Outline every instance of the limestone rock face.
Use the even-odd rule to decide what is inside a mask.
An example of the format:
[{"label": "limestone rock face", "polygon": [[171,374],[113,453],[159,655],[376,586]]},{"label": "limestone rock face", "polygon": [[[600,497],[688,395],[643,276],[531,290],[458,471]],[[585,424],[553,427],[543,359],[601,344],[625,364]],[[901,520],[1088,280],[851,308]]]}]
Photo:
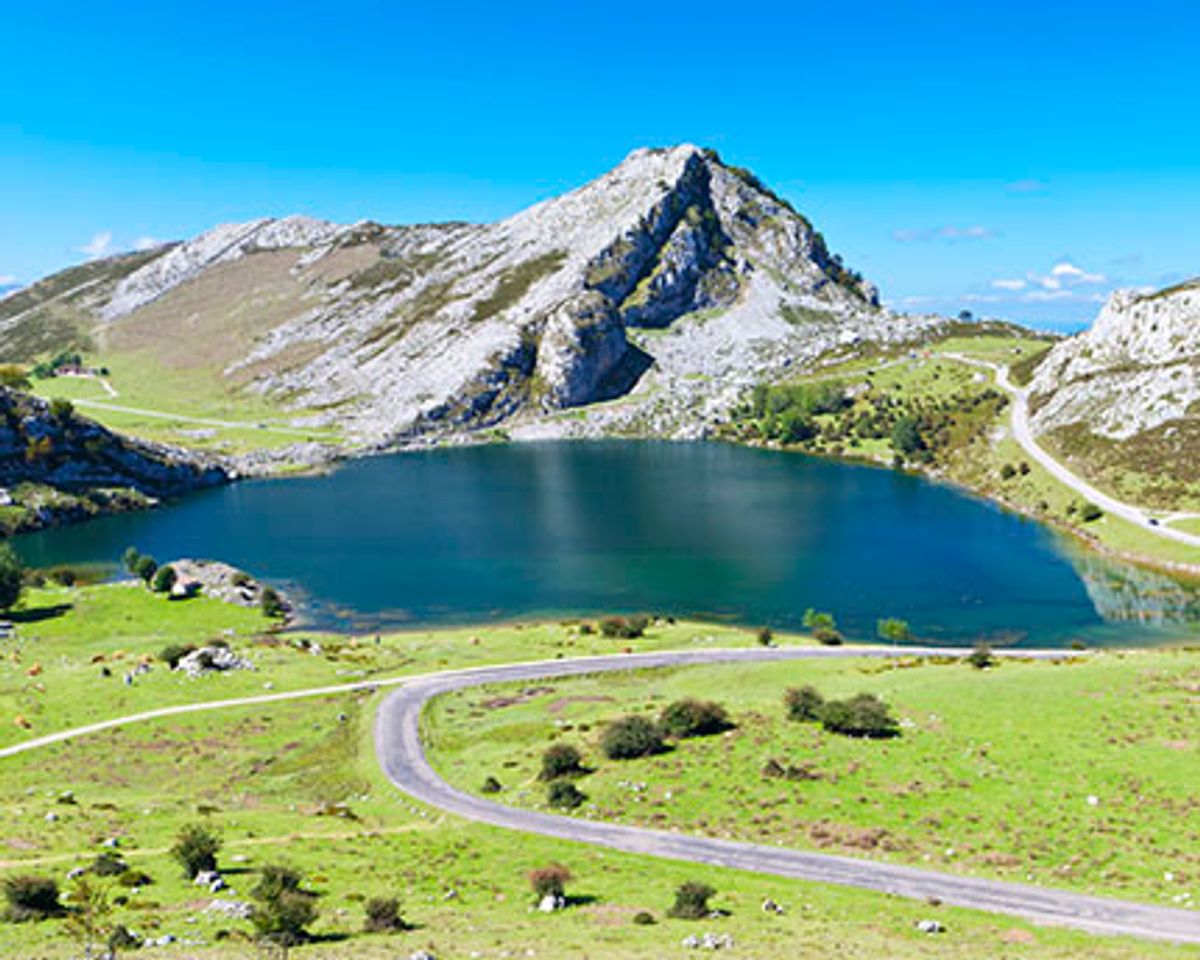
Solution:
[{"label": "limestone rock face", "polygon": [[104,349],[147,351],[167,370],[195,369],[224,378],[231,389],[263,393],[295,412],[297,425],[337,424],[356,446],[378,449],[501,425],[516,436],[622,433],[678,437],[704,435],[755,382],[783,377],[804,364],[854,343],[907,341],[945,322],[941,318],[900,316],[880,308],[878,289],[844,266],[811,223],[747,171],[727,165],[712,151],[686,146],[636,150],[614,169],[573,192],[544,201],[498,223],[392,227],[366,222],[343,226],[299,216],[223,225],[187,242],[104,263],[0,302],[0,355],[33,348],[34,333],[59,316],[64,337],[89,338]]},{"label": "limestone rock face", "polygon": [[1031,385],[1035,431],[1044,432],[1075,423],[1085,423],[1092,432],[1120,441],[1170,422],[1195,418],[1200,400],[1200,281],[1193,281],[1155,293],[1120,291],[1111,296],[1090,330],[1056,345],[1038,369]]}]

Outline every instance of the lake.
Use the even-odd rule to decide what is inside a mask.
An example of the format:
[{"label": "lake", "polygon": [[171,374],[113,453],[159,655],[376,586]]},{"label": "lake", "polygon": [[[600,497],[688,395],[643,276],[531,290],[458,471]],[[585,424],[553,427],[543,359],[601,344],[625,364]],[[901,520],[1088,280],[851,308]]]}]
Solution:
[{"label": "lake", "polygon": [[328,475],[249,481],[192,495],[158,510],[118,516],[16,538],[17,550],[32,565],[117,561],[129,544],[164,561],[183,556],[219,558],[298,592],[310,620],[327,628],[352,629],[642,611],[795,629],[808,606],[832,612],[849,639],[873,639],[878,617],[901,617],[924,640],[941,643],[976,641],[1038,645],[1159,643],[1200,632],[1200,598],[1171,578],[1084,555],[1064,539],[1039,525],[947,487],[892,471],[718,443],[612,442],[497,445],[432,450],[349,462]]}]

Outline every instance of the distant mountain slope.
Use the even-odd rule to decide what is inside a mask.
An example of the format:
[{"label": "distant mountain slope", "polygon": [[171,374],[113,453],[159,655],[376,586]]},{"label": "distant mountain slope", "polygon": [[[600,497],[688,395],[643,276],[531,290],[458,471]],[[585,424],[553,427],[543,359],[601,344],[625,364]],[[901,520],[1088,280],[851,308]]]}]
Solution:
[{"label": "distant mountain slope", "polygon": [[1030,386],[1034,429],[1084,471],[1147,503],[1176,508],[1184,502],[1200,504],[1200,279],[1152,293],[1114,292],[1089,331],[1057,344],[1039,366]]},{"label": "distant mountain slope", "polygon": [[724,164],[713,152],[683,145],[672,149],[635,151],[620,166],[578,190],[536,205],[500,223],[388,227],[366,222],[345,227],[298,216],[222,226],[188,242],[64,271],[0,303],[0,360],[20,359],[64,345],[83,345],[99,357],[131,356],[157,377],[204,370],[230,389],[263,393],[308,424],[337,423],[358,443],[387,446],[421,435],[507,423],[564,434],[586,428],[558,412],[621,397],[627,402],[589,414],[587,430],[636,421],[643,432],[680,436],[704,430],[707,419],[721,417],[752,382],[781,377],[796,365],[853,342],[910,340],[944,321],[898,316],[880,308],[876,289],[833,256],[812,224],[747,172]]}]

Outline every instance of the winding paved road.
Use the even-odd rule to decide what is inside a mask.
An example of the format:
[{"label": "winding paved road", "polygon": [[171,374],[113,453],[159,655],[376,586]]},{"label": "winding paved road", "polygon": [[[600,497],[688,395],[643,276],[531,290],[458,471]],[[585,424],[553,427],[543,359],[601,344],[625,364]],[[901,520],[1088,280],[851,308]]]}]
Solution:
[{"label": "winding paved road", "polygon": [[[421,711],[430,698],[449,691],[487,683],[542,680],[606,671],[730,662],[759,662],[826,657],[966,653],[962,650],[924,649],[777,648],[669,652],[610,656],[487,667],[416,678],[388,695],[378,711],[375,731],[377,755],[387,777],[396,786],[418,800],[461,817],[499,827],[603,846],[628,852],[879,891],[915,899],[935,897],[948,904],[1022,917],[1037,922],[1072,927],[1094,933],[1126,935],[1200,945],[1200,913],[1013,883],[959,876],[891,864],[550,815],[503,806],[454,789],[439,777],[426,760],[420,734]],[[1062,651],[1015,654],[1038,658],[1062,657]]]},{"label": "winding paved road", "polygon": [[[995,375],[997,384],[1012,397],[1010,422],[1013,436],[1026,452],[1060,482],[1077,492],[1109,513],[1120,517],[1157,536],[1177,541],[1191,546],[1200,547],[1200,536],[1167,526],[1163,523],[1150,524],[1150,515],[1141,508],[1116,499],[1088,483],[1052,456],[1037,443],[1030,424],[1028,405],[1028,389],[1012,383],[1006,366],[953,353],[946,353],[941,355],[969,365],[990,369]],[[1188,518],[1193,514],[1177,514],[1168,519]]]}]

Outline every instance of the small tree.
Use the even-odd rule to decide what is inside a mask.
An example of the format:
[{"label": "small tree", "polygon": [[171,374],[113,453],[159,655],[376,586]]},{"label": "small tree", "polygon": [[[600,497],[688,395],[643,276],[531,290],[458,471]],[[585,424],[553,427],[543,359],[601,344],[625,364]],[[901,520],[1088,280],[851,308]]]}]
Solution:
[{"label": "small tree", "polygon": [[786,691],[784,697],[784,703],[788,719],[793,721],[804,722],[819,721],[825,701],[823,695],[810,684],[799,688],[791,688]]},{"label": "small tree", "polygon": [[177,574],[173,567],[168,564],[159,568],[153,577],[152,586],[153,590],[158,593],[169,593],[174,587],[177,580]]},{"label": "small tree", "polygon": [[908,621],[896,618],[882,618],[877,621],[877,634],[880,639],[894,643],[907,642],[913,637]]},{"label": "small tree", "polygon": [[764,626],[757,631],[756,637],[757,641],[761,646],[768,647],[772,645],[773,639],[773,633],[771,628]]},{"label": "small tree", "polygon": [[4,542],[0,547],[0,611],[8,611],[17,603],[20,598],[23,586],[24,568],[10,544]]},{"label": "small tree", "polygon": [[712,735],[731,729],[733,725],[726,710],[715,702],[686,698],[668,705],[662,712],[659,719],[659,728],[664,737],[685,738]]},{"label": "small tree", "polygon": [[601,738],[601,750],[608,759],[631,759],[648,756],[662,751],[663,745],[662,736],[656,725],[643,716],[631,715],[612,722],[605,729]]},{"label": "small tree", "polygon": [[18,875],[6,877],[3,882],[3,889],[5,901],[4,921],[14,923],[34,921],[61,916],[64,912],[57,883],[49,877],[33,875]]},{"label": "small tree", "polygon": [[145,584],[149,585],[152,581],[158,569],[158,563],[151,555],[140,555],[137,559],[134,571],[134,575],[141,579]]},{"label": "small tree", "polygon": [[268,586],[263,588],[260,599],[260,606],[263,613],[270,618],[282,618],[287,610],[279,594],[274,588]]},{"label": "small tree", "polygon": [[122,564],[128,573],[136,575],[138,561],[140,557],[140,553],[138,549],[131,545],[124,550],[122,556]]},{"label": "small tree", "polygon": [[314,893],[300,889],[301,875],[289,867],[269,864],[261,869],[259,882],[250,893],[255,903],[251,918],[261,941],[286,948],[305,942],[308,937],[307,928],[317,917]]},{"label": "small tree", "polygon": [[716,890],[712,887],[702,883],[688,881],[677,887],[674,904],[668,911],[668,916],[681,919],[701,919],[710,915],[711,911],[708,900],[716,894]]},{"label": "small tree", "polygon": [[872,694],[862,693],[846,700],[828,701],[821,711],[821,723],[827,731],[848,736],[871,738],[889,738],[899,735],[899,727],[885,703]]},{"label": "small tree", "polygon": [[364,931],[369,932],[398,932],[408,929],[408,925],[405,921],[400,911],[400,900],[395,897],[383,897],[366,900],[365,907]]},{"label": "small tree", "polygon": [[547,800],[550,805],[562,809],[576,809],[586,800],[586,794],[579,790],[571,780],[557,780],[550,783],[547,790]]},{"label": "small tree", "polygon": [[221,847],[221,839],[201,824],[189,824],[180,831],[170,853],[179,862],[188,878],[194,878],[199,872],[217,870],[217,854]]},{"label": "small tree", "polygon": [[85,958],[91,959],[93,947],[106,939],[107,922],[112,910],[108,887],[92,879],[86,873],[77,877],[73,882],[69,897],[72,910],[67,915],[68,933],[82,945]]},{"label": "small tree", "polygon": [[551,746],[543,753],[541,770],[538,778],[544,781],[551,781],[559,778],[578,775],[585,772],[582,763],[582,757],[578,749],[568,744],[559,743]]},{"label": "small tree", "polygon": [[571,871],[565,866],[558,864],[552,864],[531,871],[528,876],[531,887],[536,897],[540,900],[546,896],[565,897],[565,886],[572,878]]},{"label": "small tree", "polygon": [[808,608],[803,617],[803,626],[810,631],[814,638],[824,645],[838,645],[842,643],[843,637],[837,628],[835,619],[831,613],[817,611],[812,608]]}]

